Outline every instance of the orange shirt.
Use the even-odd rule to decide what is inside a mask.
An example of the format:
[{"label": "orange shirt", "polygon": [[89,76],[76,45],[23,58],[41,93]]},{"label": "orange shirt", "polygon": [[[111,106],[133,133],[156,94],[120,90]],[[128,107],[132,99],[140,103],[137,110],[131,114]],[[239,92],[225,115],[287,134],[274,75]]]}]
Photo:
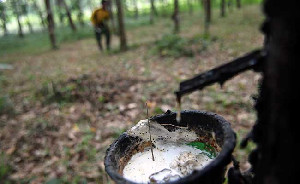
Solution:
[{"label": "orange shirt", "polygon": [[103,9],[104,8],[98,8],[100,9],[96,9],[92,14],[91,19],[90,19],[94,26],[99,24],[108,19],[109,17],[109,12]]}]

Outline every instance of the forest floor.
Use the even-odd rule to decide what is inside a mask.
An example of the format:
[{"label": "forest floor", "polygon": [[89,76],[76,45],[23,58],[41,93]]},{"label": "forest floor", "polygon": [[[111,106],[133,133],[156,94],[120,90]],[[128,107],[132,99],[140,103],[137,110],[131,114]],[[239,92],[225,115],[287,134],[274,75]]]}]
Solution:
[{"label": "forest floor", "polygon": [[[191,16],[187,14],[182,16],[181,35],[183,39],[179,49],[188,49],[194,56],[165,56],[168,50],[162,50],[159,55],[155,50],[160,45],[154,41],[161,39],[163,35],[172,33],[173,24],[170,19],[160,18],[152,25],[145,25],[132,29],[127,32],[130,47],[128,51],[121,53],[116,51],[118,47],[118,38],[114,36],[112,40],[115,50],[111,52],[100,52],[96,46],[95,39],[91,38],[60,45],[60,49],[53,51],[43,51],[35,54],[13,53],[2,56],[0,62],[9,62],[15,69],[0,73],[0,91],[2,116],[0,112],[0,169],[2,173],[2,177],[9,181],[40,183],[47,181],[102,183],[109,182],[104,170],[103,161],[106,149],[120,134],[140,120],[146,118],[145,102],[150,101],[150,115],[163,113],[168,109],[175,111],[175,97],[173,92],[178,89],[179,82],[190,77],[224,63],[263,45],[263,37],[259,30],[263,17],[259,6],[246,6],[239,10],[233,10],[226,18],[219,18],[218,11],[214,14],[209,37],[202,35],[203,31],[202,13]],[[218,85],[213,85],[184,97],[182,101],[182,109],[191,109],[212,111],[222,116],[230,122],[237,135],[239,141],[249,132],[256,119],[252,96],[256,94],[260,74],[248,71],[226,82],[222,88]],[[249,168],[246,156],[255,145],[251,144],[247,149],[242,150],[237,146],[234,154],[241,163],[242,169]]]}]

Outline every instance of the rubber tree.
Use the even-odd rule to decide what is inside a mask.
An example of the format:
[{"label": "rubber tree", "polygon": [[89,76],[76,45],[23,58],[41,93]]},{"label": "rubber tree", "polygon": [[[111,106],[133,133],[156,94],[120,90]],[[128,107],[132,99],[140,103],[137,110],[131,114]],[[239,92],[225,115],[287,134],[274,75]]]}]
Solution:
[{"label": "rubber tree", "polygon": [[208,34],[209,32],[209,28],[211,21],[211,0],[203,0],[203,2],[205,14],[204,18],[206,19],[204,21],[205,25],[205,34]]},{"label": "rubber tree", "polygon": [[281,1],[283,0],[264,0],[264,12],[267,17],[262,27],[263,32],[266,36],[266,43],[265,50],[267,54],[265,62],[263,65],[263,75],[262,84],[260,88],[260,94],[256,105],[258,119],[252,133],[252,139],[257,144],[257,148],[251,153],[249,159],[253,167],[254,177],[254,184],[281,183],[299,183],[299,177],[298,173],[299,163],[299,156],[296,150],[300,140],[299,135],[298,121],[299,115],[297,106],[300,102],[297,81],[299,74],[299,56],[300,38],[300,29],[299,22],[300,16],[298,2],[291,0]]},{"label": "rubber tree", "polygon": [[15,14],[17,20],[18,26],[18,34],[20,38],[23,38],[24,37],[23,28],[20,20],[21,16],[21,8],[19,2],[20,1],[15,0],[11,0],[11,5],[13,9],[13,13]]},{"label": "rubber tree", "polygon": [[153,15],[156,16],[158,15],[157,8],[156,10],[155,0],[150,0],[151,10],[152,13],[153,11]]},{"label": "rubber tree", "polygon": [[6,8],[6,4],[4,2],[0,2],[0,16],[2,24],[2,27],[4,35],[7,35],[8,34],[7,25],[6,26],[7,22]]},{"label": "rubber tree", "polygon": [[29,16],[30,7],[32,4],[32,2],[30,1],[22,1],[21,7],[22,11],[22,15],[26,16],[26,18],[25,22],[28,28],[30,33],[34,33],[32,24],[31,23]]},{"label": "rubber tree", "polygon": [[45,28],[46,26],[45,18],[44,17],[43,13],[41,9],[35,0],[34,2],[33,0],[33,7],[38,16],[39,16],[42,27]]},{"label": "rubber tree", "polygon": [[116,0],[117,11],[118,21],[118,27],[120,42],[120,50],[122,51],[126,51],[127,49],[127,42],[125,28],[124,24],[124,20],[123,9],[122,0]]},{"label": "rubber tree", "polygon": [[226,13],[226,4],[225,0],[221,0],[220,5],[220,15],[221,17],[225,17]]},{"label": "rubber tree", "polygon": [[55,24],[53,16],[53,14],[51,6],[50,0],[44,0],[47,13],[47,17],[48,31],[49,36],[52,48],[55,49],[59,48],[57,46],[55,32]]},{"label": "rubber tree", "polygon": [[179,11],[179,4],[178,0],[174,0],[174,11],[172,17],[172,18],[174,22],[174,31],[175,33],[179,33],[180,31],[180,26]]},{"label": "rubber tree", "polygon": [[236,4],[238,9],[242,8],[241,7],[241,0],[236,0]]},{"label": "rubber tree", "polygon": [[73,21],[71,13],[69,8],[65,1],[66,0],[60,0],[62,4],[62,5],[64,8],[66,12],[66,16],[67,14],[69,24],[72,30],[75,32],[77,29]]}]

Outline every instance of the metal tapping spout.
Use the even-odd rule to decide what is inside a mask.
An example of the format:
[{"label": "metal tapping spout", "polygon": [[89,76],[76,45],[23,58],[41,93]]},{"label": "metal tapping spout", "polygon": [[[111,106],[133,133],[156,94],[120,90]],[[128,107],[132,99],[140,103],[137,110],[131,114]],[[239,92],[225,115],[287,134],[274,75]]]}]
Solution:
[{"label": "metal tapping spout", "polygon": [[264,50],[256,50],[246,54],[245,55],[225,64],[195,76],[194,78],[186,80],[180,83],[179,91],[176,91],[177,98],[179,98],[184,95],[203,88],[214,83],[219,83],[221,86],[226,81],[238,74],[247,70],[252,69],[256,71],[261,71],[261,66],[265,58],[266,54]]}]

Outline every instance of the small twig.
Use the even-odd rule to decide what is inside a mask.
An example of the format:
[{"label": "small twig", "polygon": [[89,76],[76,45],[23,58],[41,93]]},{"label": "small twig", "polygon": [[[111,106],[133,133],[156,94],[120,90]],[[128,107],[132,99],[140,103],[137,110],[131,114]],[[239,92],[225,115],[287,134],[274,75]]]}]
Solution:
[{"label": "small twig", "polygon": [[151,132],[150,127],[150,123],[148,109],[148,105],[146,101],[147,116],[148,123],[149,131],[150,138],[151,146],[152,160],[155,161],[153,150],[153,146]]}]

